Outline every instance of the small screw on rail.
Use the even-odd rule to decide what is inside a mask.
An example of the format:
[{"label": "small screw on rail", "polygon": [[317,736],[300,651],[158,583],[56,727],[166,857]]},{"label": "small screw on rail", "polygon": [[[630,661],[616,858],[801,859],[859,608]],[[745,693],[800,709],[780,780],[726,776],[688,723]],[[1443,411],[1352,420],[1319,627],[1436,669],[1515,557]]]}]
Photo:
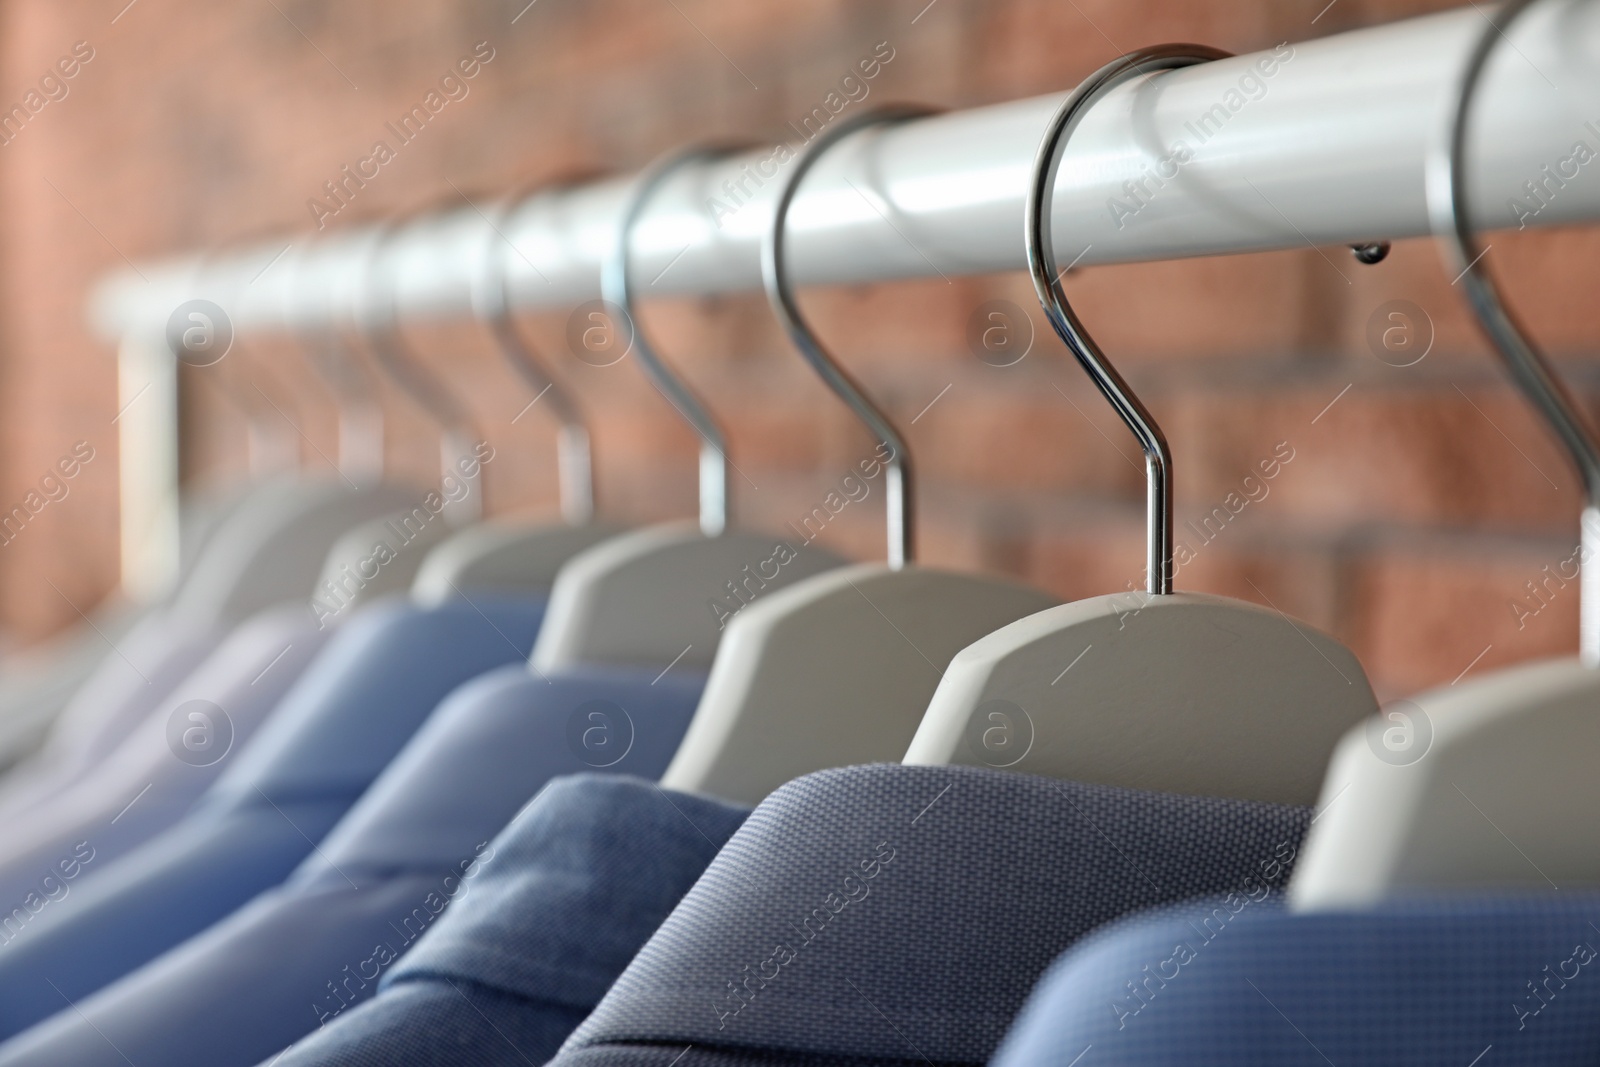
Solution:
[{"label": "small screw on rail", "polygon": [[1386,241],[1369,242],[1350,245],[1354,257],[1360,262],[1367,265],[1377,264],[1386,258],[1391,248],[1390,242]]}]

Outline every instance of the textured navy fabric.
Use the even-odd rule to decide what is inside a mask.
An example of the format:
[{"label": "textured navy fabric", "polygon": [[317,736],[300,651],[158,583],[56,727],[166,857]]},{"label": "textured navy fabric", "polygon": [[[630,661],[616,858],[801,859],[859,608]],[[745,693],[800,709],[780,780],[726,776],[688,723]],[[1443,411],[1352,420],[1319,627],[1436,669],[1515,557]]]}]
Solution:
[{"label": "textured navy fabric", "polygon": [[1043,980],[995,1062],[995,1067],[1093,1067],[1108,1064],[1280,1067],[1359,1064],[1380,1067],[1590,1066],[1600,1061],[1600,894],[1565,893],[1519,897],[1426,896],[1394,901],[1365,912],[1290,914],[1265,908],[1187,907],[1102,931],[1064,956]]},{"label": "textured navy fabric", "polygon": [[[490,1067],[544,1063],[588,1012],[748,814],[746,809],[703,798],[667,792],[650,782],[625,776],[585,774],[556,779],[523,809],[477,860],[461,868],[454,903],[383,976],[377,998],[346,1008],[356,990],[350,982],[335,987],[317,1003],[325,1025],[275,1061],[281,1067],[379,1067],[391,1064]],[[381,949],[353,977],[371,982],[385,969]]]},{"label": "textured navy fabric", "polygon": [[[374,990],[371,979],[425,930],[476,866],[476,857],[549,779],[605,762],[607,771],[660,777],[690,721],[705,679],[703,674],[594,668],[540,678],[518,663],[466,684],[442,704],[401,755],[285,885],[260,896],[246,908],[26,1036],[38,1058],[13,1059],[0,1048],[0,1062],[97,1062],[76,1051],[80,1038],[118,1062],[100,1032],[136,1062],[244,1067],[294,1041]],[[498,868],[509,908],[521,890],[512,860]],[[583,730],[608,730],[612,753],[582,746]],[[501,971],[473,973],[490,984],[508,982]],[[608,707],[610,722],[589,719],[597,707]],[[596,811],[610,794],[594,787]],[[577,966],[562,963],[570,985]],[[607,985],[627,957],[606,972]],[[614,817],[632,818],[625,806]]]},{"label": "textured navy fabric", "polygon": [[0,1034],[10,1035],[79,1000],[215,923],[289,875],[345,813],[440,701],[463,680],[528,655],[544,608],[541,600],[479,597],[422,610],[402,601],[376,602],[340,627],[250,744],[181,823],[75,885],[66,898],[41,910],[25,936],[0,950]]},{"label": "textured navy fabric", "polygon": [[387,987],[377,999],[354,1008],[334,1024],[311,1035],[279,1057],[263,1060],[261,1067],[391,1067],[527,1067],[545,1062],[586,1015],[592,1006],[577,1008],[556,1002],[535,1000],[461,978],[424,982],[407,982]]},{"label": "textured navy fabric", "polygon": [[820,772],[787,784],[762,803],[552,1062],[565,1067],[600,1064],[735,1063],[985,1063],[1038,978],[1056,955],[1091,930],[1132,910],[1282,880],[1310,817],[1306,809],[1095,786],[978,768],[878,765]]}]

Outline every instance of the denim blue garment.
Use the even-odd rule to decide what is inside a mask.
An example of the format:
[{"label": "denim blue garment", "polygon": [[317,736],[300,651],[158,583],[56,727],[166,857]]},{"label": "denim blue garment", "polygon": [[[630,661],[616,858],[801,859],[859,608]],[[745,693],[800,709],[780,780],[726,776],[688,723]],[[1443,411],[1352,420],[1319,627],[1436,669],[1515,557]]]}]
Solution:
[{"label": "denim blue garment", "polygon": [[551,1063],[560,1067],[603,1064],[730,1064],[986,1064],[1038,978],[1058,953],[1106,921],[1139,909],[1283,878],[1310,818],[1308,809],[1089,785],[982,768],[878,765],[820,772],[787,783],[759,806]]},{"label": "denim blue garment", "polygon": [[587,775],[556,779],[493,841],[475,878],[464,878],[465,892],[426,935],[383,976],[377,998],[347,1009],[277,1060],[279,1067],[377,1067],[397,1063],[435,1067],[518,1067],[547,1060],[598,1000],[746,816],[747,809],[667,790],[630,777]]},{"label": "denim blue garment", "polygon": [[[0,1047],[0,1062],[97,1062],[75,1045],[80,1039],[116,1058],[96,1034],[103,1033],[136,1062],[246,1067],[310,1032],[345,1007],[372,994],[375,961],[400,955],[448,901],[479,852],[552,777],[608,763],[606,770],[656,778],[664,771],[691,719],[705,679],[703,674],[600,667],[541,678],[516,663],[464,685],[442,704],[405,750],[286,884],[259,897],[246,908],[19,1039],[35,1051],[25,1056]],[[589,718],[606,707],[609,722]]]},{"label": "denim blue garment", "polygon": [[376,602],[341,626],[252,743],[182,823],[73,887],[70,897],[39,911],[25,937],[0,949],[0,1035],[9,1036],[63,1008],[63,995],[77,1001],[200,932],[288,876],[393,758],[441,699],[465,679],[528,656],[543,610],[543,600],[476,597],[423,610],[401,601]]},{"label": "denim blue garment", "polygon": [[1104,930],[1063,957],[1043,979],[995,1062],[996,1067],[1065,1067],[1083,1052],[1079,1067],[1118,1064],[1254,1067],[1340,1064],[1417,1067],[1594,1065],[1600,1052],[1600,894],[1581,892],[1532,896],[1427,895],[1385,903],[1369,911],[1293,915],[1278,910],[1201,906],[1176,909]]},{"label": "denim blue garment", "polygon": [[[330,881],[300,890],[297,909],[281,909],[269,893],[217,928],[170,953],[134,978],[99,993],[0,1049],[0,1062],[80,1065],[140,1063],[248,1067],[325,1023],[288,1061],[320,1062],[319,1047],[360,1052],[368,1063],[416,1062],[431,1054],[460,1055],[407,1014],[425,989],[434,1016],[454,1017],[453,1031],[476,1034],[474,1057],[448,1063],[522,1063],[525,1055],[545,1059],[650,935],[746,814],[719,802],[666,794],[652,783],[617,774],[556,779],[499,834],[448,872],[380,879],[358,892]],[[516,1027],[522,1036],[559,1025],[538,1048],[500,1046],[502,1039],[453,988],[464,981],[515,1002],[536,1024]],[[290,1038],[270,1008],[291,1002],[298,1009]],[[348,926],[373,913],[383,917],[359,939],[347,935]],[[395,1006],[381,990],[407,990]],[[212,936],[227,929],[225,947]],[[285,966],[259,966],[262,957]]]},{"label": "denim blue garment", "polygon": [[[27,935],[41,909],[29,908],[30,920],[22,922],[16,910],[48,897],[60,879],[62,857],[93,855],[78,877],[92,878],[111,863],[179,821],[241,754],[325,639],[302,604],[269,610],[240,625],[203,663],[152,708],[143,721],[86,776],[25,816],[7,822],[0,848],[0,940]],[[50,905],[58,910],[68,907],[64,898]]]}]

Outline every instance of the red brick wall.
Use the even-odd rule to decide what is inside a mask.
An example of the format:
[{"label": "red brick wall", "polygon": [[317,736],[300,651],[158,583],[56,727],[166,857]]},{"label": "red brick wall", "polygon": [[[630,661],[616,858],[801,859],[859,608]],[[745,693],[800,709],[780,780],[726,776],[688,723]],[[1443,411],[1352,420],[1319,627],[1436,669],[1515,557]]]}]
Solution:
[{"label": "red brick wall", "polygon": [[[899,0],[884,2],[726,0],[539,0],[512,23],[526,0],[326,4],[318,1],[6,0],[0,25],[0,101],[18,98],[80,39],[95,56],[1,154],[0,491],[8,508],[80,439],[98,456],[0,556],[0,623],[27,638],[67,623],[117,581],[114,354],[83,325],[86,288],[107,269],[276,227],[309,228],[306,200],[479,40],[496,55],[451,108],[362,191],[350,214],[405,210],[463,189],[508,189],[575,168],[630,169],[691,135],[771,133],[881,39],[897,50],[872,92],[960,108],[1063,88],[1124,48],[1166,40],[1197,40],[1240,52],[1450,6],[1433,0],[1108,0]],[[1180,531],[1194,554],[1178,584],[1274,604],[1351,642],[1386,695],[1574,646],[1576,587],[1521,624],[1511,603],[1542,568],[1572,554],[1578,482],[1546,433],[1501,380],[1427,242],[1406,243],[1378,267],[1360,268],[1340,249],[1089,270],[1070,282],[1085,317],[1164,422],[1176,453],[1179,523],[1198,522],[1276,450],[1294,457],[1210,544]],[[1012,276],[810,292],[805,301],[843,357],[895,412],[908,432],[921,469],[923,559],[1013,573],[1070,597],[1120,590],[1141,565],[1142,488],[1135,446],[1048,336],[1016,367],[987,367],[967,351],[966,322],[979,302],[1000,296],[1034,308],[1026,279]],[[731,429],[736,505],[751,524],[775,526],[804,513],[869,445],[782,345],[760,300],[686,301],[649,310],[662,346],[706,392]],[[594,413],[604,509],[639,521],[693,513],[693,443],[630,367],[598,369],[560,360]],[[486,474],[490,511],[553,507],[552,434],[538,417],[511,422],[529,398],[473,328],[416,328],[414,339],[467,397],[499,455]],[[1594,384],[1593,236],[1578,232],[1495,239],[1497,265],[1524,316],[1582,386]],[[331,408],[292,349],[261,341],[230,355],[226,373],[295,395],[309,464],[334,451]],[[240,417],[219,391],[191,381],[185,468],[195,478],[243,469]],[[1377,308],[1397,298],[1415,302],[1432,321],[1437,340],[1421,364],[1397,369],[1373,357],[1365,333]],[[429,478],[436,456],[430,425],[401,398],[389,396],[391,468]],[[881,552],[879,494],[832,525],[828,538],[863,557]],[[530,317],[528,334],[561,356],[564,315]]]}]

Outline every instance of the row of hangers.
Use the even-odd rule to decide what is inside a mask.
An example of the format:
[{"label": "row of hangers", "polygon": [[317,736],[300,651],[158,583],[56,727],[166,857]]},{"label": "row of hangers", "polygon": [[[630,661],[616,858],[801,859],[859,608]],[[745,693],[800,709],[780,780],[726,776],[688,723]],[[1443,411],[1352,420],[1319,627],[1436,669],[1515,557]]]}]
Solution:
[{"label": "row of hangers", "polygon": [[[1424,694],[1383,718],[1358,658],[1339,641],[1268,607],[1173,589],[1172,454],[1158,423],[1092,337],[1066,296],[1052,242],[1051,193],[1073,130],[1106,91],[1131,80],[1224,57],[1217,50],[1179,44],[1134,52],[1100,69],[1067,97],[1048,126],[1029,186],[1025,243],[1029,273],[1049,323],[1142,446],[1148,482],[1146,586],[1132,611],[1125,593],[1066,603],[1011,581],[916,564],[913,463],[906,439],[806,321],[785,264],[788,209],[815,161],[845,138],[926,113],[906,106],[860,112],[833,124],[790,163],[762,248],[763,283],[769,304],[805,363],[863,424],[886,456],[887,560],[851,565],[817,546],[801,546],[725,626],[705,604],[774,548],[774,536],[732,522],[725,437],[708,405],[664,360],[635,315],[639,292],[628,261],[632,235],[655,194],[679,169],[727,150],[701,145],[667,154],[634,183],[601,275],[602,296],[626,320],[632,355],[699,440],[699,520],[627,531],[595,519],[588,435],[575,403],[520,336],[510,316],[501,226],[516,198],[495,209],[473,305],[501,349],[559,419],[562,525],[480,524],[470,504],[450,513],[425,561],[388,570],[362,596],[408,588],[426,602],[490,587],[552,591],[529,667],[538,675],[585,664],[688,665],[710,670],[708,686],[662,785],[754,804],[787,780],[826,767],[875,761],[981,765],[1110,785],[1321,807],[1290,892],[1297,907],[1356,905],[1405,887],[1590,885],[1600,881],[1591,761],[1600,743],[1593,716],[1600,673],[1600,568],[1585,558],[1582,656],[1524,666]],[[205,555],[173,601],[178,609],[235,620],[281,596],[283,574],[316,565],[334,575],[414,493],[397,486],[273,485],[239,506],[256,516],[256,542]],[[1426,187],[1432,220],[1473,308],[1516,381],[1572,454],[1586,485],[1585,545],[1600,537],[1600,449],[1571,395],[1501,302],[1464,216],[1463,146],[1476,82],[1493,42],[1488,36],[1473,55],[1446,147],[1433,158]],[[443,427],[444,472],[456,475],[473,439],[470,415],[405,344],[382,267],[391,225],[372,238],[365,306],[355,318],[379,365]],[[1420,757],[1396,758],[1372,725],[1427,730]],[[341,415],[341,463],[372,423],[357,404]],[[1521,0],[1501,20],[1502,27],[1529,5]]]}]

